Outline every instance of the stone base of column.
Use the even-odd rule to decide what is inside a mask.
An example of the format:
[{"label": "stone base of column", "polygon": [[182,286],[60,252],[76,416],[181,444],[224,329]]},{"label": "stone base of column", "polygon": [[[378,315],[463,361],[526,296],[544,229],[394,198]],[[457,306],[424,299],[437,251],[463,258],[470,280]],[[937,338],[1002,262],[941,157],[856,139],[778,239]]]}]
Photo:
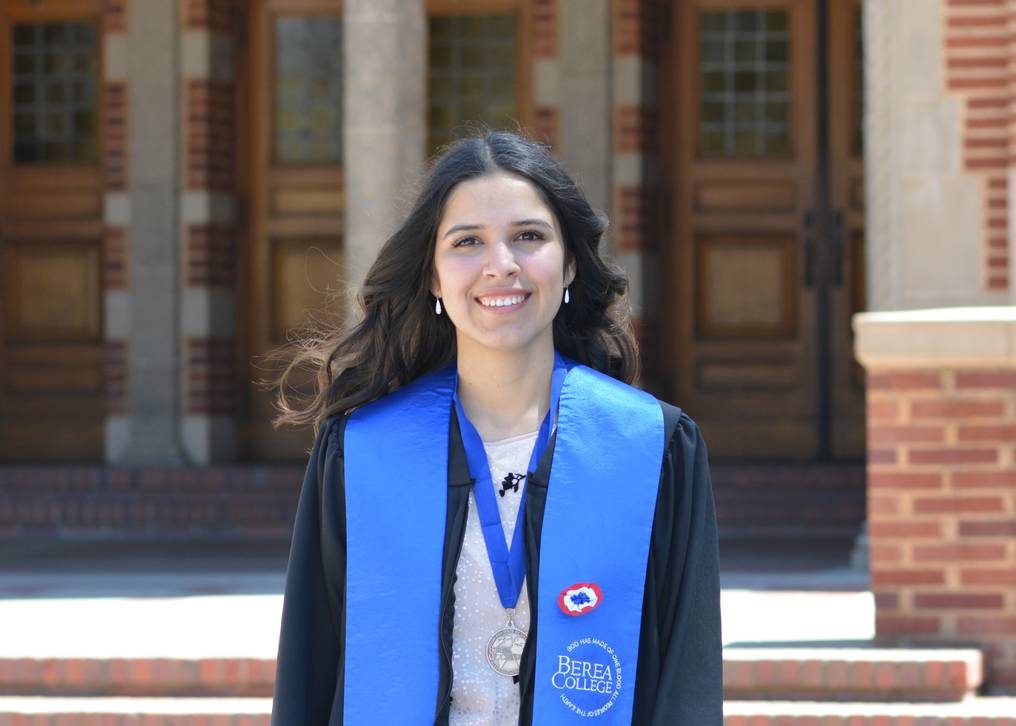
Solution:
[{"label": "stone base of column", "polygon": [[1002,689],[1016,688],[1016,464],[1016,306],[859,314],[854,319],[856,354],[868,373],[868,513],[872,586],[876,600],[876,634],[881,639],[925,640],[940,643],[977,643],[985,649],[988,687]]},{"label": "stone base of column", "polygon": [[183,445],[192,464],[199,465],[232,462],[236,460],[236,421],[231,417],[203,415],[185,415],[182,420],[181,435]]}]

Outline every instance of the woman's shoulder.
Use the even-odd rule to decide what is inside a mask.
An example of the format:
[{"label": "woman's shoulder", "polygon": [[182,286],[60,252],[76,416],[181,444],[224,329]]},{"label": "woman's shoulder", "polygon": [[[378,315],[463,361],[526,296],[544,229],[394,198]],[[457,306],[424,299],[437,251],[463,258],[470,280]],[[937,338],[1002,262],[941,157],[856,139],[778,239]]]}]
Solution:
[{"label": "woman's shoulder", "polygon": [[678,447],[686,449],[691,449],[698,445],[702,435],[699,426],[691,416],[679,406],[657,398],[663,412],[665,439],[668,449],[672,451]]},{"label": "woman's shoulder", "polygon": [[321,419],[316,437],[326,450],[331,450],[338,455],[342,456],[342,442],[344,429],[347,421],[352,412],[351,411],[335,412],[322,420]]}]

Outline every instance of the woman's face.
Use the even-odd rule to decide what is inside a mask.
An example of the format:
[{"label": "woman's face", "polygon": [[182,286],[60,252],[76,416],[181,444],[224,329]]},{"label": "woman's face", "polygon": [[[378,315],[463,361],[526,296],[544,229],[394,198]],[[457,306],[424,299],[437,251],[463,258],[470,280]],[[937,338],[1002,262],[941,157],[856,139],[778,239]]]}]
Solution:
[{"label": "woman's face", "polygon": [[457,185],[448,197],[437,231],[431,293],[441,299],[442,307],[457,329],[458,346],[472,345],[504,351],[525,349],[544,336],[552,337],[552,322],[562,302],[564,287],[574,279],[574,262],[565,271],[565,249],[558,221],[532,184],[524,178],[504,171],[467,180]]}]

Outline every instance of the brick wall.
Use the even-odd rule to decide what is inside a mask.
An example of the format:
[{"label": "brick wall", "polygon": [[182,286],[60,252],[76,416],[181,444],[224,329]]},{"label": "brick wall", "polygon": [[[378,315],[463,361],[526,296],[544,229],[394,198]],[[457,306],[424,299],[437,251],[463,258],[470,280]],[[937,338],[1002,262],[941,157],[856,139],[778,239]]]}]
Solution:
[{"label": "brick wall", "polygon": [[868,375],[868,508],[871,549],[871,581],[877,604],[878,637],[980,643],[987,649],[987,680],[993,687],[1016,688],[1016,367],[986,369],[924,368],[915,369],[873,370]]},{"label": "brick wall", "polygon": [[945,7],[945,74],[947,90],[963,100],[963,164],[966,171],[977,174],[982,179],[984,204],[982,215],[982,275],[984,290],[1002,293],[1009,289],[1010,244],[1008,238],[1009,213],[1007,181],[1010,169],[1016,165],[1016,137],[1013,133],[1016,119],[1011,110],[1016,98],[1016,78],[1011,75],[1009,68],[1016,56],[1016,38],[1011,31],[1016,25],[1016,0],[947,0]]}]

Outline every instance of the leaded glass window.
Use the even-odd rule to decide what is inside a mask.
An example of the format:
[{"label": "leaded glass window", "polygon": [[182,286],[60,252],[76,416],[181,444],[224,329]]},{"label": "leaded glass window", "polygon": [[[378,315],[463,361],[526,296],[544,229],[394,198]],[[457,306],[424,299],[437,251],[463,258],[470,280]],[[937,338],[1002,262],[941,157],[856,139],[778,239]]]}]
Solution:
[{"label": "leaded glass window", "polygon": [[277,18],[275,24],[275,107],[274,159],[278,164],[340,163],[342,159],[342,21],[340,17],[322,16],[292,16]]},{"label": "leaded glass window", "polygon": [[515,82],[515,15],[474,15],[470,16],[434,16],[429,18],[428,129],[428,142],[431,152],[460,136],[466,124],[479,122],[494,128],[514,128],[516,115]]},{"label": "leaded glass window", "polygon": [[44,23],[20,23],[13,26],[12,60],[13,76],[13,158],[15,164],[25,165],[55,163],[60,164],[95,164],[98,158],[97,87],[98,50],[96,26],[94,22],[48,22]]},{"label": "leaded glass window", "polygon": [[722,10],[700,12],[700,57],[699,70],[700,92],[699,150],[703,157],[756,157],[789,155],[791,151],[790,122],[790,60],[789,13],[785,10]]}]

